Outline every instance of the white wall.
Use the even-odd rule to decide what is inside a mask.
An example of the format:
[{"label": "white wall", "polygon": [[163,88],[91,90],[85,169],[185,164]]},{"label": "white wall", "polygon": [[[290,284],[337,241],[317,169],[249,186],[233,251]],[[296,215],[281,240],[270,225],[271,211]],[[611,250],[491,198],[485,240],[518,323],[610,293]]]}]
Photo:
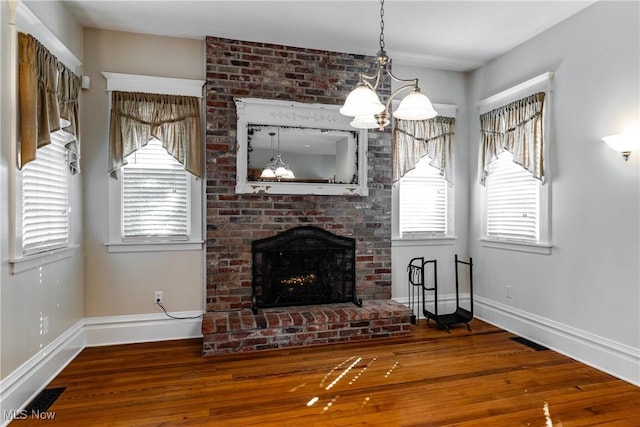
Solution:
[{"label": "white wall", "polygon": [[105,244],[108,240],[108,180],[112,179],[107,176],[109,95],[106,91],[106,81],[100,72],[111,72],[204,80],[204,41],[192,40],[90,29],[84,29],[84,73],[91,78],[91,88],[83,92],[82,129],[91,130],[84,135],[83,144],[85,215],[84,239],[85,247],[85,316],[89,318],[108,316],[120,316],[160,312],[153,302],[154,290],[163,291],[163,302],[168,311],[195,311],[204,309],[204,250],[137,253],[109,253]]},{"label": "white wall", "polygon": [[[469,115],[467,105],[467,73],[423,68],[417,66],[394,62],[393,73],[400,78],[418,78],[422,92],[435,104],[457,105],[455,133],[453,141],[454,164],[455,218],[455,240],[451,241],[436,240],[431,242],[423,240],[411,242],[397,240],[397,236],[392,236],[392,296],[396,301],[405,302],[408,296],[407,266],[412,258],[421,257],[438,260],[438,284],[443,293],[443,298],[449,301],[455,290],[454,255],[458,254],[461,259],[468,260],[468,224],[469,172],[467,167],[469,156],[467,144]],[[398,221],[398,201],[397,192],[394,185],[392,220],[396,225]],[[394,83],[392,87],[393,91],[399,86]],[[399,229],[394,226],[394,234]]]},{"label": "white wall", "polygon": [[[639,96],[640,2],[599,2],[582,12],[545,32],[472,73],[470,81],[470,163],[471,213],[470,250],[476,263],[476,293],[482,302],[479,316],[635,383],[640,383],[640,271],[640,153],[633,153],[627,163],[600,140],[604,136],[623,131],[626,125],[640,125]],[[551,190],[552,255],[540,255],[482,247],[478,239],[481,235],[481,204],[478,180],[479,127],[476,105],[478,101],[547,71],[554,71],[550,104],[552,121],[551,138],[546,142],[551,158],[548,168]],[[507,285],[513,286],[513,299],[507,299],[504,292]]]},{"label": "white wall", "polygon": [[[16,62],[12,60],[11,52],[15,51],[11,44],[17,38],[12,36],[12,28],[9,24],[13,19],[9,4],[2,1],[1,39],[2,43],[1,82],[2,91],[1,104],[1,151],[0,182],[2,199],[0,203],[1,213],[0,265],[1,331],[2,355],[0,366],[0,374],[3,378],[39,351],[83,317],[82,298],[82,248],[75,249],[71,258],[16,274],[11,273],[8,260],[11,255],[10,238],[13,234],[10,222],[11,215],[9,197],[14,188],[10,184],[10,176],[15,159],[15,141],[12,136],[11,112],[15,109],[11,97],[12,76]],[[67,46],[82,49],[82,29],[67,13],[65,8],[59,4],[43,5],[38,2],[27,2],[28,9]],[[82,213],[81,208],[81,176],[74,176],[71,183],[72,205],[72,238],[74,243],[81,244]],[[41,320],[44,316],[49,318],[49,334],[41,334]],[[71,51],[78,59],[82,59],[82,51]],[[76,39],[73,44],[68,41]]]},{"label": "white wall", "polygon": [[[1,423],[6,417],[5,409],[17,409],[14,403],[26,400],[44,386],[52,376],[46,373],[33,384],[23,380],[21,367],[47,359],[49,355],[43,353],[43,349],[56,347],[54,343],[58,341],[83,318],[82,211],[82,196],[81,192],[83,175],[73,177],[70,184],[72,241],[80,246],[72,251],[71,257],[15,274],[11,272],[9,260],[12,255],[12,237],[14,233],[12,222],[13,176],[15,172],[16,153],[15,126],[13,119],[17,56],[14,22],[15,14],[8,2],[2,1],[0,5],[0,192],[0,281],[0,348],[1,352],[0,373],[2,395],[0,399],[2,414]],[[67,47],[72,55],[82,61],[82,29],[67,13],[66,9],[59,3],[43,4],[39,2],[25,2],[20,5],[22,16],[35,17],[39,30],[47,32],[52,36],[47,40],[39,40],[55,54],[56,50],[50,44],[52,39]],[[44,321],[47,317],[49,329],[45,334]],[[71,345],[67,349],[72,353],[79,348]],[[29,28],[20,27],[19,30],[31,32]]]}]

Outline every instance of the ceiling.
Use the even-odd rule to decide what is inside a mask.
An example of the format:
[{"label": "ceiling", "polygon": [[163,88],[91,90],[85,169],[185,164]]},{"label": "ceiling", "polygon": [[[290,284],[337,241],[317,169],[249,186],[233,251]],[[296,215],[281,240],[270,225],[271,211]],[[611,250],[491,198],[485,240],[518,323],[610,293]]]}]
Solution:
[{"label": "ceiling", "polygon": [[[65,4],[83,26],[103,29],[198,39],[212,36],[374,56],[378,50],[380,27],[380,3],[372,0],[347,1],[325,0],[271,1],[248,1],[176,0],[172,1],[66,0]],[[384,6],[384,39],[387,52],[394,61],[412,65],[469,72],[594,3],[596,1],[480,1],[419,1],[387,0]]]}]

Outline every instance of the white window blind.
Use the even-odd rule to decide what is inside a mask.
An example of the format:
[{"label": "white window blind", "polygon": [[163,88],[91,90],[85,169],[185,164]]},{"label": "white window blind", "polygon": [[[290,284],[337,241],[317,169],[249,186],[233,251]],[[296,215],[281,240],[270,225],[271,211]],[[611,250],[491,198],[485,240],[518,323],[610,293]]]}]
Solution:
[{"label": "white window blind", "polygon": [[52,143],[38,149],[36,160],[26,164],[22,170],[22,250],[24,254],[31,254],[67,246],[69,242],[69,185],[68,181],[69,171],[67,165],[67,150],[64,146],[64,140],[52,133]]},{"label": "white window blind", "polygon": [[190,211],[189,182],[188,177],[183,165],[166,152],[159,140],[153,138],[146,146],[136,151],[126,158],[127,165],[122,167],[122,229],[123,237],[153,237],[174,238],[179,240],[188,238],[190,225]]},{"label": "white window blind", "polygon": [[487,236],[500,239],[521,240],[535,242],[539,241],[540,182],[534,178],[531,173],[513,162],[511,153],[503,152],[490,166],[489,174],[486,181],[487,197]]},{"label": "white window blind", "polygon": [[443,236],[447,234],[447,182],[439,173],[437,169],[428,164],[429,160],[426,156],[416,164],[416,168],[408,172],[401,178],[399,188],[400,205],[399,214],[399,230],[401,235],[414,234],[423,234],[437,236]]}]

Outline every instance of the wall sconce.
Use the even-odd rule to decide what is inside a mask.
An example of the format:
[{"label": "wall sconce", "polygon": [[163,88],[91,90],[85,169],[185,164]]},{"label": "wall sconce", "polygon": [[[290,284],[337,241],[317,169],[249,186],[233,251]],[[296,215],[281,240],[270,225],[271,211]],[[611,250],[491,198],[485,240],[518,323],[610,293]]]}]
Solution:
[{"label": "wall sconce", "polygon": [[626,133],[618,134],[607,136],[602,139],[609,147],[616,151],[620,152],[626,161],[628,160],[631,151],[636,151],[640,149],[640,132],[635,132],[631,133]]}]

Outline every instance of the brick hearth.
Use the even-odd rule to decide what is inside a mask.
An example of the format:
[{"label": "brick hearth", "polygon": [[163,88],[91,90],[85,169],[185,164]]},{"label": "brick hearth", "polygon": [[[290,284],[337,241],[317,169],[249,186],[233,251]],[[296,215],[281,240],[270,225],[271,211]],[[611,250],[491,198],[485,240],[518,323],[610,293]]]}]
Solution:
[{"label": "brick hearth", "polygon": [[255,316],[251,310],[220,312],[206,312],[201,329],[204,337],[203,356],[235,352],[248,352],[289,347],[336,343],[409,335],[411,311],[407,307],[392,300],[364,300],[362,308],[349,303],[263,309]]}]

